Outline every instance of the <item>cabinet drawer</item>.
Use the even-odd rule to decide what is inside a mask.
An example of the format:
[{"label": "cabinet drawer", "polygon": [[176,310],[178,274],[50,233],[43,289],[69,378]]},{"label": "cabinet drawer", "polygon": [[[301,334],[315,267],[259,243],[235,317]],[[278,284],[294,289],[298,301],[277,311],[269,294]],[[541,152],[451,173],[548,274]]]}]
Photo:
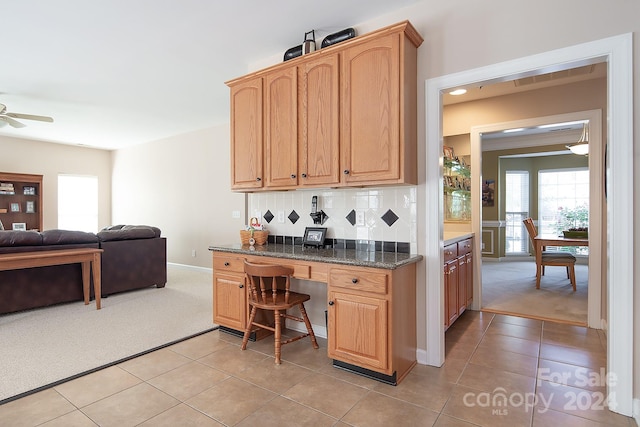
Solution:
[{"label": "cabinet drawer", "polygon": [[213,257],[213,266],[214,272],[229,272],[244,273],[244,257],[222,255],[222,256],[214,254]]},{"label": "cabinet drawer", "polygon": [[388,274],[383,272],[361,269],[339,269],[335,268],[330,270],[330,286],[366,292],[372,292],[382,294],[386,294],[388,285]]},{"label": "cabinet drawer", "polygon": [[471,252],[472,250],[472,239],[467,239],[457,243],[458,255],[464,255]]},{"label": "cabinet drawer", "polygon": [[445,263],[454,259],[457,258],[458,254],[458,245],[457,243],[453,243],[444,247],[444,261]]}]

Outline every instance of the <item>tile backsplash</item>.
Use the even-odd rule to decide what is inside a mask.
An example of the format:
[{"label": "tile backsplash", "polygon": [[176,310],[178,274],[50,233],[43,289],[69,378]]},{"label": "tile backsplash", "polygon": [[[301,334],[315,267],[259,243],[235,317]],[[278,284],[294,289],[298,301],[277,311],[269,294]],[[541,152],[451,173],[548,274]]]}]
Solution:
[{"label": "tile backsplash", "polygon": [[401,186],[397,187],[384,187],[349,189],[311,189],[288,191],[252,193],[248,195],[248,217],[257,217],[266,227],[271,235],[302,237],[306,226],[316,226],[311,216],[312,196],[318,196],[317,210],[325,213],[328,217],[322,226],[327,228],[327,238],[363,241],[392,242],[409,243],[411,253],[417,253],[417,213],[416,186]]}]

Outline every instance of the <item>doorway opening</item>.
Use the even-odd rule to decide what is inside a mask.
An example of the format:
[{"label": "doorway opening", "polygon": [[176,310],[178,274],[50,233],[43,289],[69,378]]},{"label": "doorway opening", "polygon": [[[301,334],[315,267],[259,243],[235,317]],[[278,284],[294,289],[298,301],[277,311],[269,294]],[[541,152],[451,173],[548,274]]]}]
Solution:
[{"label": "doorway opening", "polygon": [[[476,183],[485,178],[493,164],[500,171],[496,178],[499,185],[497,189],[500,206],[478,208],[475,213],[474,232],[484,244],[482,263],[479,268],[477,293],[474,294],[474,308],[526,316],[537,319],[561,321],[598,328],[602,328],[602,284],[603,280],[602,251],[607,238],[603,223],[605,202],[603,180],[604,147],[602,143],[602,110],[591,110],[474,127],[471,132],[472,154],[488,161],[483,173],[479,170]],[[577,269],[580,285],[574,293],[571,283],[563,278],[562,270],[546,269],[551,275],[548,280],[543,278],[541,289],[535,289],[535,262],[521,258],[530,254],[529,236],[522,228],[522,217],[514,224],[506,221],[507,207],[504,201],[507,197],[503,188],[508,168],[520,170],[513,173],[521,185],[526,181],[526,194],[524,202],[513,201],[515,211],[510,213],[512,217],[531,216],[538,225],[539,233],[545,235],[545,228],[551,226],[553,216],[544,214],[544,201],[540,201],[540,174],[561,173],[582,169],[587,171],[589,184],[582,184],[582,202],[590,200],[588,211],[591,248],[589,255],[577,255]],[[545,127],[553,123],[570,123],[579,123],[576,131],[553,135],[545,139],[539,136],[535,138],[521,137],[500,138],[499,144],[491,136],[513,128],[529,129]],[[592,132],[590,142],[591,153],[589,157],[577,156],[565,148],[565,144],[578,139],[581,123],[587,123]],[[485,278],[481,271],[487,271],[489,281],[499,277],[494,287],[489,287],[488,301],[483,300]],[[488,242],[510,242],[511,248],[496,243],[492,248]],[[545,288],[544,281],[551,282],[554,287]],[[573,207],[570,200],[565,200],[565,205]],[[535,145],[536,138],[541,140],[540,145]],[[518,264],[506,265],[515,260]],[[577,197],[572,193],[568,198]],[[489,222],[483,215],[489,216]]]},{"label": "doorway opening", "polygon": [[[619,381],[607,390],[615,397],[616,412],[626,415],[632,414],[633,342],[633,324],[627,320],[633,317],[633,238],[634,222],[632,205],[633,183],[628,177],[633,175],[633,158],[627,154],[633,151],[633,95],[627,88],[632,87],[633,75],[632,33],[616,36],[480,68],[427,80],[425,105],[426,119],[425,181],[422,187],[423,197],[418,207],[424,219],[419,245],[425,257],[424,265],[426,318],[424,354],[419,352],[419,360],[427,365],[441,366],[444,361],[444,329],[442,325],[444,314],[443,278],[441,272],[443,261],[442,157],[442,91],[452,87],[509,80],[542,74],[547,70],[561,70],[605,61],[608,67],[607,142],[606,192],[607,228],[607,256],[606,283],[617,283],[616,287],[607,286],[607,309],[605,323],[607,328],[608,370],[618,374]],[[480,199],[471,201],[478,207]],[[440,203],[425,203],[436,199]],[[479,242],[475,250],[480,251]]]}]

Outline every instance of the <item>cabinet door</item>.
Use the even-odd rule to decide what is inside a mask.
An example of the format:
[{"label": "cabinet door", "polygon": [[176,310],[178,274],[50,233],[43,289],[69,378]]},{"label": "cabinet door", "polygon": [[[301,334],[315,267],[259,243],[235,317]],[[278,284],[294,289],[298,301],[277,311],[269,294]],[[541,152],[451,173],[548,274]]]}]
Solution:
[{"label": "cabinet door", "polygon": [[466,306],[469,307],[473,301],[473,252],[470,252],[465,255],[466,267],[467,271],[466,278]]},{"label": "cabinet door", "polygon": [[214,323],[244,332],[247,321],[247,303],[245,282],[245,278],[244,274],[238,274],[216,273],[214,276],[213,290],[214,310]]},{"label": "cabinet door", "polygon": [[298,156],[297,151],[298,138],[297,129],[297,68],[294,66],[269,73],[265,78],[265,137],[266,163],[265,167],[266,177],[265,187],[276,187],[280,188],[296,186],[298,170],[297,161]]},{"label": "cabinet door", "polygon": [[233,190],[242,189],[257,189],[262,188],[263,170],[263,93],[262,78],[255,78],[230,87],[231,114],[230,121],[231,151],[231,186]]},{"label": "cabinet door", "polygon": [[400,180],[400,48],[400,35],[393,34],[345,49],[342,55],[341,107],[343,116],[342,127],[342,164],[344,179],[346,183],[396,181]]},{"label": "cabinet door", "polygon": [[328,353],[329,357],[375,370],[388,370],[387,300],[374,298],[329,290],[329,300],[328,321],[329,325],[328,338]]},{"label": "cabinet door", "polygon": [[462,255],[457,258],[458,264],[458,293],[457,297],[458,313],[458,317],[465,311],[466,307],[467,299],[466,295],[467,291],[468,274],[468,270],[466,264],[466,255]]},{"label": "cabinet door", "polygon": [[448,262],[445,266],[445,300],[446,326],[451,326],[458,316],[458,300],[457,296],[458,288],[458,263],[457,258]]},{"label": "cabinet door", "polygon": [[339,122],[339,82],[338,53],[330,56],[306,62],[299,65],[299,133],[299,172],[300,176],[298,181],[300,185],[336,185],[340,183],[339,158],[340,135]]}]

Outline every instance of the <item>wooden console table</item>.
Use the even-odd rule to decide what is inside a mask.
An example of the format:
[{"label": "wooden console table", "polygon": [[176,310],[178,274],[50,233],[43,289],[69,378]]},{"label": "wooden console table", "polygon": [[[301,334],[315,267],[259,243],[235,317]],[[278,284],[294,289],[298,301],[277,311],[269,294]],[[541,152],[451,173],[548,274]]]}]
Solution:
[{"label": "wooden console table", "polygon": [[82,267],[82,272],[84,304],[88,306],[89,302],[90,271],[93,270],[93,277],[94,291],[96,303],[96,309],[101,309],[101,257],[102,249],[92,248],[80,248],[78,249],[72,249],[28,252],[7,254],[0,254],[0,271],[69,264],[80,263]]}]

